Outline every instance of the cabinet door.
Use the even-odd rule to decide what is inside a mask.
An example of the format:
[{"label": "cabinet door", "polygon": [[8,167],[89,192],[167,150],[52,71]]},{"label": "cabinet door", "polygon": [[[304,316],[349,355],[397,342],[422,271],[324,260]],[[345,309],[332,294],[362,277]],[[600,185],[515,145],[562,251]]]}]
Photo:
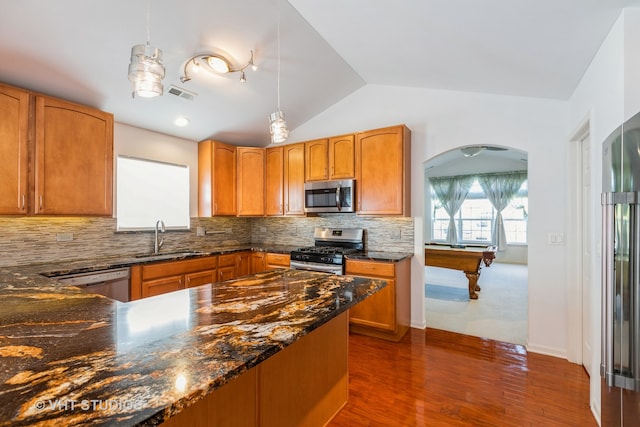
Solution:
[{"label": "cabinet door", "polygon": [[2,159],[2,168],[0,168],[0,214],[27,214],[28,180],[28,137],[29,115],[29,100],[30,96],[28,92],[6,86],[0,84],[0,159]]},{"label": "cabinet door", "polygon": [[260,216],[264,215],[265,209],[265,189],[264,185],[265,175],[265,150],[261,148],[253,148],[239,147],[237,150],[237,164],[238,212],[238,216]]},{"label": "cabinet door", "polygon": [[284,206],[283,199],[284,195],[283,188],[284,183],[283,147],[278,147],[266,148],[265,171],[265,214],[268,216],[278,216],[284,214]]},{"label": "cabinet door", "polygon": [[304,169],[304,143],[287,145],[283,147],[284,151],[284,189],[285,215],[304,215],[304,180],[305,176]]},{"label": "cabinet door", "polygon": [[396,328],[395,291],[395,280],[384,278],[387,282],[387,286],[350,309],[350,323],[377,329],[384,331],[395,332]]},{"label": "cabinet door", "polygon": [[251,274],[254,274],[262,272],[266,270],[265,256],[265,252],[253,252],[251,256],[251,268],[250,270]]},{"label": "cabinet door", "polygon": [[305,180],[310,181],[327,180],[329,175],[329,165],[327,149],[328,145],[328,139],[321,139],[319,140],[305,142]]},{"label": "cabinet door", "polygon": [[247,275],[250,273],[250,262],[251,252],[239,252],[241,253],[236,253],[235,258],[235,277],[239,277]]},{"label": "cabinet door", "polygon": [[36,120],[35,131],[36,148],[35,167],[35,203],[34,214],[111,215],[112,211],[113,137],[113,116],[108,113],[64,101],[37,95],[35,115]]},{"label": "cabinet door", "polygon": [[286,269],[290,267],[290,255],[285,254],[273,253],[267,253],[265,261],[267,270],[282,269]]},{"label": "cabinet door", "polygon": [[179,290],[184,288],[183,275],[175,276],[164,277],[159,279],[143,281],[142,284],[142,297],[145,298]]},{"label": "cabinet door", "polygon": [[348,179],[355,178],[355,135],[351,134],[342,136],[330,138],[328,144],[328,154],[330,170],[329,173],[329,179]]},{"label": "cabinet door", "polygon": [[206,217],[221,215],[236,215],[237,210],[236,203],[236,147],[215,141],[209,140],[198,143],[198,170],[199,216]]},{"label": "cabinet door", "polygon": [[213,269],[211,270],[207,270],[194,273],[185,274],[185,287],[188,288],[200,286],[202,285],[215,283],[217,280],[217,270]]},{"label": "cabinet door", "polygon": [[402,125],[388,128],[369,131],[357,134],[356,153],[356,162],[357,182],[356,197],[358,201],[357,213],[361,214],[410,215],[410,136],[407,128]]},{"label": "cabinet door", "polygon": [[218,281],[224,281],[233,279],[236,277],[235,272],[235,266],[228,266],[226,267],[219,267],[218,270]]}]

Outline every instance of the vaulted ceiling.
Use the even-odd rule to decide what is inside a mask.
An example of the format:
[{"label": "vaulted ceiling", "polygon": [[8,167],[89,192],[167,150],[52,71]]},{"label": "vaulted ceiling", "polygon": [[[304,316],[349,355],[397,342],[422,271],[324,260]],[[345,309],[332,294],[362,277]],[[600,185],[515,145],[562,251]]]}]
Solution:
[{"label": "vaulted ceiling", "polygon": [[[148,0],[150,43],[163,50],[166,73],[163,97],[133,99],[127,75],[131,46],[147,42],[147,0],[4,0],[0,5],[0,81],[114,112],[116,121],[195,141],[210,138],[245,145],[265,146],[270,144],[266,117],[277,109],[277,23],[280,18],[281,107],[292,130],[365,84],[444,89],[567,100],[624,6],[636,6],[639,0],[322,0]],[[215,75],[200,73],[184,84],[180,80],[189,57],[201,52],[222,53],[236,66],[246,65],[252,50],[258,71],[246,70],[247,83],[240,83],[238,73]],[[167,93],[171,86],[194,93],[193,101]],[[172,124],[177,115],[189,118],[190,125],[182,129]]]}]

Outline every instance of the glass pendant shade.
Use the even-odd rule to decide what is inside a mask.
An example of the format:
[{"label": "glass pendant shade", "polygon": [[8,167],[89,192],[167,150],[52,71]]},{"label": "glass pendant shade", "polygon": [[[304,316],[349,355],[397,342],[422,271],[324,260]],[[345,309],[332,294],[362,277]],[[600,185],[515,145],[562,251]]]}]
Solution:
[{"label": "glass pendant shade", "polygon": [[165,76],[165,69],[162,63],[162,50],[152,47],[147,43],[133,46],[131,53],[131,59],[128,71],[128,77],[133,86],[132,97],[136,96],[148,98],[158,96],[163,94],[163,86],[162,81]]},{"label": "glass pendant shade", "polygon": [[278,111],[273,113],[269,116],[271,140],[274,143],[281,143],[285,141],[288,136],[288,131],[283,111]]}]

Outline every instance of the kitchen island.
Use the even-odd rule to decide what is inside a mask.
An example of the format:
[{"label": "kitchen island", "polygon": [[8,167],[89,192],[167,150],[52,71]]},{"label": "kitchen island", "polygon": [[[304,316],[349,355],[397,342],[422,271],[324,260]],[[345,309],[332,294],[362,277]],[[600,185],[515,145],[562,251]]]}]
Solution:
[{"label": "kitchen island", "polygon": [[128,303],[122,303],[66,286],[41,276],[4,269],[0,276],[0,426],[43,425],[157,425],[164,421],[171,425],[194,425],[197,419],[237,425],[322,425],[347,401],[347,309],[385,286],[385,281],[292,270],[271,271],[211,285],[205,285]]}]

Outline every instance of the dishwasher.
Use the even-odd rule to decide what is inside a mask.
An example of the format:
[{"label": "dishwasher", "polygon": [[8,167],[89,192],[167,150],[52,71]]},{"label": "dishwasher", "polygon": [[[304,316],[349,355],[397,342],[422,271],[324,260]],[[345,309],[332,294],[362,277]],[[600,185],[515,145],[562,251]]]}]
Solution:
[{"label": "dishwasher", "polygon": [[78,287],[89,293],[99,294],[123,302],[127,302],[130,300],[129,281],[130,273],[128,267],[121,268],[97,271],[66,275],[54,277],[53,278],[61,282]]}]

